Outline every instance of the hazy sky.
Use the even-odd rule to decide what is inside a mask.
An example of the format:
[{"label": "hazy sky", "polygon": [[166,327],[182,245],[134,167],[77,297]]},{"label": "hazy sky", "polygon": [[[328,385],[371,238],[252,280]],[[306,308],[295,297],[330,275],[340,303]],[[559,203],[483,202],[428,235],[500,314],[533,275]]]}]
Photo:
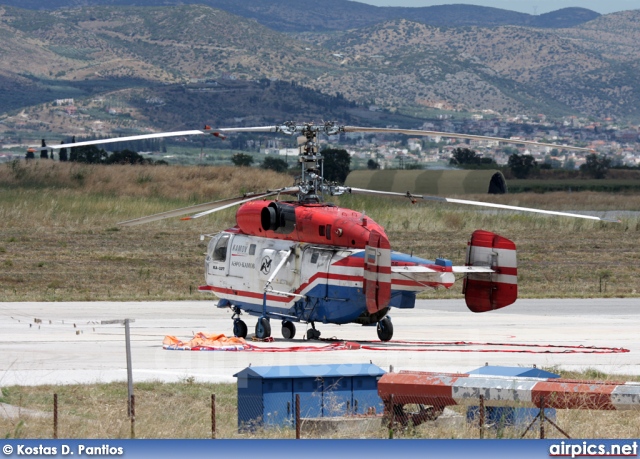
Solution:
[{"label": "hazy sky", "polygon": [[640,9],[640,2],[636,0],[522,0],[355,0],[362,3],[366,3],[378,6],[409,6],[413,7],[428,6],[447,4],[469,4],[492,7],[532,14],[540,14],[556,10],[567,7],[583,7],[597,12],[603,14],[626,10]]}]

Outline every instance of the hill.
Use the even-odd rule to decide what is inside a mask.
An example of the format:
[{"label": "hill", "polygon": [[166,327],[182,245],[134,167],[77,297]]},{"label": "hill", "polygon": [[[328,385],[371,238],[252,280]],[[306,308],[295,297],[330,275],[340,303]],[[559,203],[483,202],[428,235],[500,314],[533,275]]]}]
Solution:
[{"label": "hill", "polygon": [[[349,88],[345,96],[358,99],[366,97],[397,106],[413,104],[426,106],[447,105],[460,109],[491,109],[503,113],[542,113],[553,115],[576,113],[599,117],[610,115],[639,119],[638,94],[634,89],[640,87],[640,80],[631,59],[627,57],[617,59],[610,53],[605,56],[591,47],[589,41],[577,40],[572,37],[596,35],[590,24],[573,29],[545,30],[520,27],[504,27],[484,28],[477,27],[455,28],[434,27],[403,20],[386,22],[369,28],[360,29],[318,43],[325,47],[340,52],[353,67],[349,73],[331,75],[316,87],[326,92],[334,88]],[[634,11],[617,20],[617,27],[610,27],[608,38],[623,51],[640,31]],[[607,26],[600,25],[594,30],[598,31]],[[621,35],[616,41],[616,31]]]},{"label": "hill", "polygon": [[[319,2],[312,0],[204,0],[196,1],[160,0],[84,0],[81,6],[165,6],[189,4],[201,4],[214,8],[224,10],[242,17],[252,19],[274,30],[285,32],[311,32],[341,31],[364,27],[389,20],[404,19],[431,25],[452,27],[471,26],[487,27],[513,25],[547,28],[572,27],[597,18],[600,14],[584,8],[566,8],[536,16],[503,9],[461,4],[409,8],[405,7],[378,7],[354,1],[342,0],[326,0]],[[38,10],[78,7],[78,2],[74,0],[6,0],[2,2],[10,6]]]},{"label": "hill", "polygon": [[[482,27],[437,27],[400,19],[339,33],[294,36],[280,33],[251,20],[200,4],[165,7],[86,7],[45,12],[0,6],[0,51],[4,65],[0,72],[0,129],[7,132],[81,129],[90,132],[115,126],[133,130],[145,128],[170,129],[208,122],[215,124],[269,122],[290,119],[332,119],[349,122],[418,126],[437,109],[466,110],[492,110],[506,115],[542,113],[553,116],[570,115],[640,119],[640,99],[635,42],[640,34],[638,11],[600,17],[583,25],[566,29],[544,29],[518,26]],[[74,110],[55,106],[56,99],[74,98]],[[595,47],[599,33],[606,43]]]}]

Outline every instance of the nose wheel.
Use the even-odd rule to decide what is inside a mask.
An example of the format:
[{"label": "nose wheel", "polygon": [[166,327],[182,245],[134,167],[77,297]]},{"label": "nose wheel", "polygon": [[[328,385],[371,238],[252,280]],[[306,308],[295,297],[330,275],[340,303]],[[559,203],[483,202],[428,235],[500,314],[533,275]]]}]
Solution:
[{"label": "nose wheel", "polygon": [[233,325],[233,330],[234,336],[241,338],[246,338],[248,330],[246,323],[240,319],[235,319]]},{"label": "nose wheel", "polygon": [[377,332],[378,336],[381,341],[388,341],[392,339],[393,333],[393,325],[391,321],[390,317],[386,316],[378,322],[377,327]]},{"label": "nose wheel", "polygon": [[260,317],[256,323],[255,332],[255,336],[260,339],[264,339],[271,336],[271,327],[268,318],[264,317]]}]

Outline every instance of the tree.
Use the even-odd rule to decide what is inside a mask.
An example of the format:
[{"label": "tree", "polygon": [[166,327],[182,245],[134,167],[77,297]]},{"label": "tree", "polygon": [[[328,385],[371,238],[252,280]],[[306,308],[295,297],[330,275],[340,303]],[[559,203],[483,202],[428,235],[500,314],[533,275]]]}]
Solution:
[{"label": "tree", "polygon": [[604,179],[606,176],[611,165],[611,160],[604,155],[599,156],[594,153],[587,156],[585,164],[580,166],[580,170],[584,173],[596,179]]},{"label": "tree", "polygon": [[148,161],[137,152],[127,149],[113,152],[104,162],[107,164],[143,164]]},{"label": "tree", "polygon": [[[59,151],[59,161],[67,161],[68,159],[67,149],[65,148],[61,148]],[[64,141],[61,141],[61,144],[64,144]]]},{"label": "tree", "polygon": [[[44,149],[42,149],[40,152],[40,158],[43,159],[48,159],[48,150]],[[42,143],[41,145],[43,148],[46,147],[46,144],[45,139],[42,139]]]},{"label": "tree", "polygon": [[374,160],[373,159],[369,159],[367,162],[367,168],[371,170],[375,170],[380,169],[380,164]]},{"label": "tree", "polygon": [[512,154],[509,158],[508,162],[508,166],[515,177],[521,179],[527,178],[537,167],[537,163],[534,158],[530,155],[524,155]]},{"label": "tree", "polygon": [[73,147],[72,149],[71,160],[76,162],[96,164],[103,163],[107,160],[108,156],[107,152],[103,149],[99,149],[94,145],[88,145],[90,146]]},{"label": "tree", "polygon": [[478,165],[481,161],[481,157],[474,151],[467,148],[457,148],[452,151],[452,157],[450,160],[450,165]]},{"label": "tree", "polygon": [[496,164],[492,157],[483,157],[472,150],[468,148],[455,148],[452,153],[452,157],[450,160],[450,165],[457,166],[475,168],[483,168],[488,165],[493,166]]},{"label": "tree", "polygon": [[325,149],[320,152],[324,159],[323,165],[324,177],[327,181],[343,184],[350,171],[350,167],[351,157],[347,151],[343,149]]},{"label": "tree", "polygon": [[288,169],[288,165],[286,161],[282,159],[269,156],[267,156],[263,162],[261,166],[264,170],[265,169],[273,170],[277,172],[284,172]]},{"label": "tree", "polygon": [[566,160],[564,164],[563,169],[570,170],[575,170],[576,168],[575,161],[572,159],[570,158]]},{"label": "tree", "polygon": [[242,167],[248,167],[252,165],[254,161],[253,157],[250,155],[242,153],[237,153],[233,155],[231,160],[235,166]]}]

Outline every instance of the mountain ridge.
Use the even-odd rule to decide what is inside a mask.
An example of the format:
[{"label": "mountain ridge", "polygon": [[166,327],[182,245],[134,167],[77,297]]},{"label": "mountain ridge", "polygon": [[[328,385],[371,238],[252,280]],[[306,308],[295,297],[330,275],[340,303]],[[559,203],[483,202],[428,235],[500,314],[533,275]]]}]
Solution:
[{"label": "mountain ridge", "polygon": [[[194,104],[198,111],[188,114],[188,99],[179,90],[166,92],[161,88],[171,84],[191,94],[198,90],[211,107],[225,93],[224,102],[257,114],[251,119],[303,116],[323,117],[321,110],[313,110],[303,101],[331,97],[340,109],[324,116],[354,116],[355,105],[362,118],[386,116],[388,125],[399,116],[425,118],[442,109],[475,111],[488,110],[506,115],[526,114],[530,115],[611,117],[640,119],[640,83],[637,70],[640,53],[633,45],[640,34],[640,10],[606,15],[579,26],[565,29],[545,29],[517,26],[483,27],[436,27],[399,18],[348,32],[315,35],[305,41],[270,29],[254,21],[199,4],[164,7],[87,7],[40,12],[0,5],[0,53],[6,65],[0,70],[0,113],[8,114],[31,107],[30,112],[43,111],[35,106],[64,98],[106,98],[124,105],[135,98],[140,123],[164,129],[201,120],[226,121],[248,117],[220,106],[207,113],[207,104]],[[282,102],[285,88],[269,91],[266,82],[294,82],[298,95]],[[182,119],[160,114],[160,105],[145,100],[163,100],[163,109],[176,108]],[[247,90],[230,82],[264,82]],[[91,119],[109,124],[91,108]],[[146,89],[144,97],[131,96],[137,88]],[[599,33],[606,37],[601,47],[595,47]],[[130,121],[130,129],[143,127]],[[318,102],[328,110],[327,102]],[[39,125],[53,122],[48,118]]]},{"label": "mountain ridge", "polygon": [[451,27],[474,26],[488,27],[508,25],[515,25],[545,28],[573,27],[597,18],[600,14],[589,9],[576,7],[565,8],[540,15],[533,15],[497,8],[463,4],[441,5],[422,7],[380,7],[349,0],[325,0],[321,3],[314,0],[195,0],[191,1],[167,0],[85,0],[81,2],[74,0],[3,0],[3,4],[15,7],[38,10],[49,10],[82,6],[138,6],[151,7],[199,4],[226,11],[239,16],[252,19],[268,27],[281,32],[311,32],[341,31],[368,26],[389,20],[406,19],[426,24]]}]

